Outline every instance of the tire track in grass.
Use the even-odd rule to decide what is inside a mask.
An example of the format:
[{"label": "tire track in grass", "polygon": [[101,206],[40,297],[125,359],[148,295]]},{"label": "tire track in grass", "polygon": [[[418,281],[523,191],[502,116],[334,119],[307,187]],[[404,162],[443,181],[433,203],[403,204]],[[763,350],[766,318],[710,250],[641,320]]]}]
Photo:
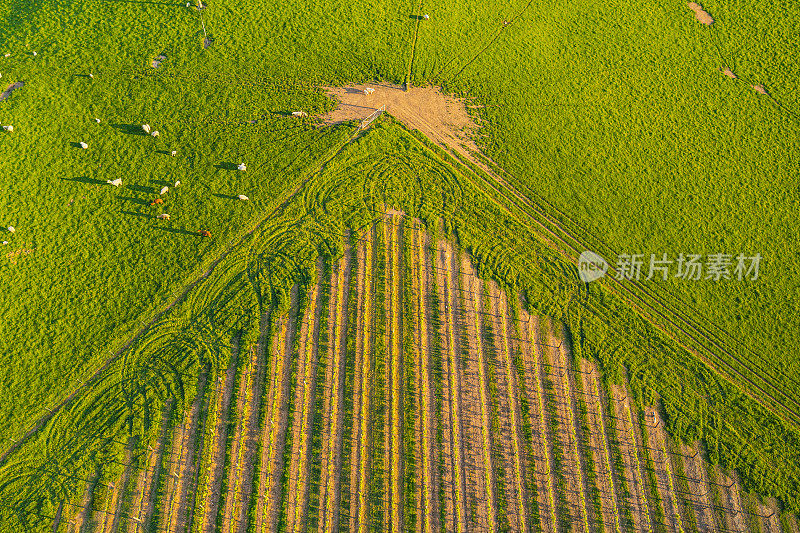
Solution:
[{"label": "tire track in grass", "polygon": [[290,292],[290,310],[287,316],[278,319],[275,353],[276,364],[270,387],[270,401],[269,416],[270,426],[267,453],[268,461],[261,466],[268,471],[265,487],[262,493],[267,501],[263,525],[265,530],[271,533],[278,531],[282,499],[284,463],[284,455],[289,409],[289,400],[292,372],[292,353],[295,340],[299,302],[300,287],[295,283]]},{"label": "tire track in grass", "polygon": [[483,323],[483,286],[467,253],[461,253],[461,268],[463,289],[462,294],[462,304],[465,310],[466,329],[465,334],[468,339],[467,367],[465,371],[467,395],[470,399],[467,409],[473,412],[467,431],[474,464],[471,470],[475,480],[470,482],[476,488],[477,518],[477,527],[480,531],[493,532],[498,530],[496,482],[490,430],[491,426],[491,410],[486,369],[486,348],[484,344]]},{"label": "tire track in grass", "polygon": [[351,533],[362,533],[368,530],[368,503],[371,456],[371,422],[370,418],[374,378],[373,313],[375,288],[376,238],[375,229],[373,225],[363,237],[358,247],[358,306],[356,340],[356,385],[353,398],[354,408],[353,422],[355,426],[352,435],[352,460],[351,465],[349,525]]},{"label": "tire track in grass", "polygon": [[266,368],[266,357],[269,325],[271,321],[272,309],[268,308],[261,317],[259,323],[259,338],[253,354],[255,371],[248,403],[249,408],[244,422],[245,430],[240,472],[237,478],[236,502],[234,508],[235,530],[239,533],[244,533],[249,526],[249,515],[251,504],[256,463],[258,452],[258,442],[260,431],[260,420]]},{"label": "tire track in grass", "polygon": [[344,256],[334,267],[331,277],[331,285],[334,289],[331,299],[335,304],[330,306],[328,345],[328,371],[326,375],[323,445],[321,470],[322,480],[319,514],[319,529],[324,533],[339,532],[339,516],[342,458],[342,443],[344,419],[345,370],[348,326],[349,292],[351,273],[351,250],[348,233],[345,238]]},{"label": "tire track in grass", "polygon": [[466,496],[463,439],[461,395],[461,373],[457,329],[457,290],[455,284],[457,278],[453,256],[452,245],[446,241],[438,241],[436,260],[437,285],[440,295],[439,310],[443,320],[441,332],[442,355],[446,394],[443,401],[448,417],[444,421],[449,464],[445,464],[446,474],[446,531],[467,532],[466,517]]},{"label": "tire track in grass", "polygon": [[619,481],[613,473],[611,456],[608,441],[608,435],[601,404],[599,379],[596,365],[582,358],[581,363],[581,377],[586,400],[589,431],[588,435],[590,447],[596,471],[596,480],[601,499],[601,512],[603,520],[603,531],[607,533],[623,533],[619,518],[622,513],[618,506],[620,499]]},{"label": "tire track in grass", "polygon": [[[653,459],[659,497],[664,507],[667,529],[671,532],[680,532],[684,531],[685,518],[681,516],[681,511],[676,489],[676,480],[674,474],[674,467],[671,462],[668,446],[667,436],[664,431],[664,426],[654,408],[646,408],[644,427],[647,435],[648,447]],[[632,409],[629,403],[627,407],[632,417]],[[658,423],[653,424],[654,418]]]},{"label": "tire track in grass", "polygon": [[388,385],[386,402],[389,408],[387,423],[385,455],[388,461],[390,474],[386,484],[387,531],[400,533],[403,529],[404,490],[403,475],[404,470],[403,457],[403,370],[404,366],[403,357],[402,300],[402,257],[401,246],[403,231],[403,213],[391,211],[384,217],[385,252],[386,258],[386,294],[389,300],[386,321],[387,361],[386,372]]},{"label": "tire track in grass", "polygon": [[299,358],[297,372],[297,384],[295,388],[294,409],[295,415],[292,422],[292,443],[287,500],[287,519],[286,530],[295,533],[306,530],[307,516],[311,437],[314,420],[319,337],[322,302],[324,261],[319,257],[316,267],[316,282],[309,296],[309,301],[305,315],[301,325],[299,340]]},{"label": "tire track in grass", "polygon": [[173,533],[181,533],[186,531],[189,521],[186,516],[189,505],[190,490],[196,490],[197,484],[197,475],[199,459],[198,454],[198,444],[202,442],[201,429],[203,425],[201,419],[203,412],[207,410],[207,391],[210,368],[205,366],[199,377],[197,393],[191,408],[186,434],[184,453],[184,458],[180,466],[178,477],[178,485],[176,489],[176,500],[170,518],[168,532]]},{"label": "tire track in grass", "polygon": [[497,358],[497,380],[499,411],[502,415],[499,434],[503,466],[506,473],[506,512],[510,530],[527,533],[529,529],[529,518],[526,506],[528,499],[525,483],[526,478],[520,419],[521,415],[515,366],[513,360],[507,301],[505,293],[501,291],[495,282],[491,281],[487,285],[489,314],[494,335],[494,352]]},{"label": "tire track in grass", "polygon": [[217,529],[217,522],[225,465],[228,430],[228,419],[230,415],[232,398],[235,386],[237,365],[239,357],[239,337],[234,337],[231,342],[231,354],[222,391],[219,395],[216,410],[218,414],[214,433],[209,474],[209,479],[204,498],[205,505],[202,519],[202,530],[206,533],[214,533]]},{"label": "tire track in grass", "polygon": [[222,509],[222,533],[230,533],[235,530],[236,526],[234,522],[238,492],[238,483],[241,478],[241,473],[243,446],[243,436],[247,430],[246,421],[248,414],[248,409],[253,403],[249,401],[253,388],[253,378],[257,363],[257,351],[251,349],[247,360],[243,362],[244,368],[239,379],[239,386],[236,394],[235,419],[228,425],[233,425],[234,431],[226,460],[227,478],[224,482],[224,488],[222,498],[224,505]]},{"label": "tire track in grass", "polygon": [[147,450],[151,452],[145,457],[143,453],[141,460],[143,469],[137,473],[135,486],[131,496],[129,515],[127,519],[127,525],[126,529],[128,533],[137,533],[139,518],[141,511],[149,468],[149,466],[154,459],[154,453],[151,446],[147,445]]},{"label": "tire track in grass", "polygon": [[107,516],[103,531],[109,533],[119,531],[122,518],[123,506],[133,472],[134,451],[138,443],[138,436],[130,436],[126,445],[124,462],[125,466],[115,487],[115,491],[111,506],[112,512]]},{"label": "tire track in grass", "polygon": [[643,472],[640,465],[637,442],[634,435],[634,429],[630,424],[630,419],[627,414],[627,404],[630,400],[626,389],[617,385],[612,385],[610,391],[612,397],[611,404],[612,414],[615,424],[615,439],[618,444],[622,458],[624,473],[624,478],[630,498],[629,505],[631,509],[634,522],[633,526],[636,531],[653,531],[650,519]]},{"label": "tire track in grass", "polygon": [[698,531],[703,532],[712,532],[720,529],[720,525],[716,523],[712,512],[711,491],[707,476],[699,442],[695,442],[693,446],[681,445],[687,484],[690,492],[688,499],[696,518]]},{"label": "tire track in grass", "polygon": [[422,512],[417,519],[422,533],[432,533],[440,531],[438,490],[439,486],[438,465],[436,458],[435,447],[437,427],[432,364],[433,334],[430,293],[432,288],[431,275],[431,264],[429,252],[430,242],[421,220],[414,219],[413,239],[414,257],[412,274],[415,283],[416,301],[415,343],[418,359],[418,383],[420,411],[418,448],[420,457],[421,472],[417,475],[421,482],[420,500]]}]

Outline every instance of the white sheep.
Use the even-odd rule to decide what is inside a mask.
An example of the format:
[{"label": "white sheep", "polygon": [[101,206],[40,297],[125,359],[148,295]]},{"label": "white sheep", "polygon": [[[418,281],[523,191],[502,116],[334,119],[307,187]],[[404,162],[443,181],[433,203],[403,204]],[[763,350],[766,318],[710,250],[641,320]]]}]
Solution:
[{"label": "white sheep", "polygon": [[237,196],[237,198],[244,201],[249,200],[249,198],[245,195],[241,194]]},{"label": "white sheep", "polygon": [[92,80],[94,77],[93,73],[89,73],[89,76]]},{"label": "white sheep", "polygon": [[16,230],[15,229],[13,226],[8,226],[8,228],[7,228],[10,233],[15,233]]},{"label": "white sheep", "polygon": [[143,131],[148,134],[150,133],[151,129],[150,125],[148,124],[144,124],[141,126]]},{"label": "white sheep", "polygon": [[156,130],[157,131],[153,131],[151,135],[154,137],[158,137],[159,136],[159,132]]},{"label": "white sheep", "polygon": [[424,20],[429,20],[429,18],[430,18],[428,14],[424,14],[423,17]]},{"label": "white sheep", "polygon": [[172,151],[171,152],[171,156],[175,157],[177,153],[178,152],[174,150]]},{"label": "white sheep", "polygon": [[10,244],[8,242],[8,241],[2,241],[4,242],[1,244],[6,245]]},{"label": "white sheep", "polygon": [[169,188],[168,186],[164,186],[160,191],[160,193],[158,194],[162,195],[166,194],[168,192]]},{"label": "white sheep", "polygon": [[170,220],[170,215],[165,213],[157,215],[157,218],[163,220]]},{"label": "white sheep", "polygon": [[11,54],[9,53],[5,53],[4,56],[5,57],[7,58],[10,57]]},{"label": "white sheep", "polygon": [[80,142],[79,144],[82,149],[86,149],[88,148],[88,144],[84,142]]},{"label": "white sheep", "polygon": [[4,124],[3,129],[8,132],[13,132],[13,126],[11,125],[5,125]]},{"label": "white sheep", "polygon": [[120,178],[116,178],[118,179],[111,180],[107,180],[106,183],[114,186],[117,187],[121,186],[122,182],[122,179]]},{"label": "white sheep", "polygon": [[32,53],[34,57],[38,55],[36,51],[33,51]]},{"label": "white sheep", "polygon": [[237,168],[241,171],[246,171],[247,168],[245,164],[244,163],[240,163]]},{"label": "white sheep", "polygon": [[95,118],[96,123],[99,123],[97,124],[101,123],[101,119],[97,118]]},{"label": "white sheep", "polygon": [[180,181],[176,181],[174,186],[177,187],[181,185],[181,182]]},{"label": "white sheep", "polygon": [[363,90],[363,92],[365,95],[369,95],[375,92],[375,89],[373,88],[368,87]]},{"label": "white sheep", "polygon": [[295,111],[291,113],[293,114],[292,115],[296,117],[306,117],[308,116],[306,112],[304,111]]}]

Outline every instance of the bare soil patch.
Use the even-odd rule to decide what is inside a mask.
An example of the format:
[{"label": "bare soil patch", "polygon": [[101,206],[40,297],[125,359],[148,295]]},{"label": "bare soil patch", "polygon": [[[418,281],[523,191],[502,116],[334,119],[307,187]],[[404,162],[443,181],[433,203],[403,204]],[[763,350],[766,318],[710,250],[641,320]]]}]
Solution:
[{"label": "bare soil patch", "polygon": [[11,93],[15,90],[24,86],[25,82],[23,81],[18,81],[11,85],[6,88],[0,95],[0,101],[3,101],[10,97]]},{"label": "bare soil patch", "polygon": [[[324,88],[330,97],[338,102],[337,108],[322,117],[326,124],[335,124],[355,120],[363,120],[385,104],[386,111],[409,128],[418,130],[433,141],[448,148],[455,150],[479,165],[477,160],[473,159],[470,151],[480,151],[472,138],[478,127],[468,112],[465,100],[443,94],[439,87],[414,87],[404,90],[402,86],[385,83],[371,84]],[[375,89],[371,94],[363,94],[366,88]]]}]

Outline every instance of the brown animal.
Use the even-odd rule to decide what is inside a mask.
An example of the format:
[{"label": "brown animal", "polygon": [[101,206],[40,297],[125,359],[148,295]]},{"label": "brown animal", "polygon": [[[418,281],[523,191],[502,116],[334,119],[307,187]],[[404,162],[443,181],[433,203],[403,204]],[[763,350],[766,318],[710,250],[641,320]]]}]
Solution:
[{"label": "brown animal", "polygon": [[199,230],[199,234],[204,237],[211,237],[211,233],[207,230]]},{"label": "brown animal", "polygon": [[163,204],[163,199],[161,198],[156,198],[150,202],[150,206],[158,205],[159,204]]}]

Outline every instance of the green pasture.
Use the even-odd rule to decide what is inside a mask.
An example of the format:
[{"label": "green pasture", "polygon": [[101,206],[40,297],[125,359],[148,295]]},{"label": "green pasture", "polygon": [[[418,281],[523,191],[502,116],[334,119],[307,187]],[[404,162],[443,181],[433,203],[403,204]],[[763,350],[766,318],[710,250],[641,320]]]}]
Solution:
[{"label": "green pasture", "polygon": [[[565,225],[616,253],[759,253],[765,257],[758,281],[674,281],[653,283],[664,299],[725,336],[731,346],[785,391],[798,391],[798,230],[800,127],[800,68],[794,60],[800,8],[794,1],[703,3],[717,21],[711,28],[698,24],[683,2],[662,0],[648,5],[583,0],[577,4],[510,2],[264,2],[212,3],[201,13],[179,1],[94,0],[57,2],[11,0],[0,5],[0,90],[20,79],[26,84],[0,105],[0,124],[14,124],[14,133],[0,132],[0,226],[16,226],[0,259],[2,327],[0,338],[0,426],[5,439],[17,440],[35,420],[87,378],[140,328],[310,176],[291,229],[248,239],[270,252],[287,239],[316,244],[297,260],[307,268],[326,232],[364,225],[383,202],[431,222],[439,218],[480,261],[481,272],[527,293],[534,310],[562,318],[586,338],[577,353],[601,360],[610,379],[625,367],[642,402],[662,396],[673,432],[683,438],[704,437],[714,459],[741,469],[748,487],[780,496],[796,509],[797,471],[773,469],[775,464],[798,466],[798,434],[676,347],[601,289],[577,285],[574,269],[540,245],[529,228],[507,214],[394,124],[383,124],[332,159],[320,176],[314,172],[350,138],[352,126],[325,128],[287,115],[295,109],[317,114],[332,105],[315,85],[377,80],[403,83],[410,64],[412,84],[435,83],[471,99],[485,153],[510,173],[507,178],[518,189],[555,207]],[[45,453],[62,462],[57,439],[76,431],[75,442],[100,455],[106,449],[64,413],[27,447],[28,468]],[[95,406],[106,390],[102,380],[76,404]],[[92,469],[89,452],[72,457],[61,468]],[[175,313],[185,317],[206,308],[191,298]],[[162,206],[148,206],[163,185],[175,183]],[[592,295],[593,308],[578,312],[574,295]],[[145,121],[162,133],[158,139],[135,134]],[[237,267],[226,257],[213,276],[233,275]],[[190,375],[204,359],[192,355],[181,369]],[[714,70],[724,64],[740,75],[733,81]],[[760,96],[749,86],[762,83],[773,98]],[[161,53],[168,59],[156,70],[149,62]],[[214,43],[204,51],[202,23]],[[187,323],[178,321],[167,329],[174,336]],[[215,317],[234,311],[217,302]],[[195,235],[198,229],[210,230],[211,240]],[[233,170],[239,161],[248,164],[247,173]],[[122,177],[118,190],[104,183]],[[170,222],[153,218],[166,211]],[[289,290],[277,282],[270,291]]]}]

